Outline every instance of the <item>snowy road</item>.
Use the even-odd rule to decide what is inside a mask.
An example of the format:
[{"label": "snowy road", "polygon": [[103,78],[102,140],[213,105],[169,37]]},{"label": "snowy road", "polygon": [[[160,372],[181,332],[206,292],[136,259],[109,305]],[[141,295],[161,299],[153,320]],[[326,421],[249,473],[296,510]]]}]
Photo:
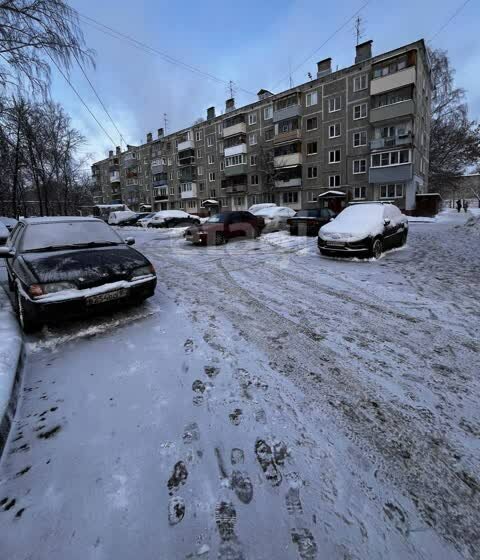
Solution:
[{"label": "snowy road", "polygon": [[464,226],[465,216],[451,213],[436,223],[412,223],[408,246],[369,263],[319,258],[313,240],[273,234],[254,241],[239,240],[222,247],[195,248],[168,232],[138,232],[137,246],[154,261],[160,281],[156,294],[146,305],[104,317],[52,327],[28,339],[24,394],[0,468],[0,558],[9,560],[170,559],[431,559],[476,558],[480,547],[480,516],[479,327],[479,229]]}]

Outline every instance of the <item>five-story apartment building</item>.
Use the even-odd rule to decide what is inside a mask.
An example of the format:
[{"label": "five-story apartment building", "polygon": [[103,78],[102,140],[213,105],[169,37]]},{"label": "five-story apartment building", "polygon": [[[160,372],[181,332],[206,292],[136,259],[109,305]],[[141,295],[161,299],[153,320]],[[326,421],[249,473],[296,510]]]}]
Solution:
[{"label": "five-story apartment building", "polygon": [[227,100],[224,115],[216,116],[214,107],[207,109],[207,119],[186,129],[165,136],[161,128],[154,140],[150,132],[143,146],[128,146],[126,151],[111,151],[108,158],[91,166],[97,187],[95,194],[96,203],[122,202],[133,209],[183,209],[191,213],[205,213],[207,208],[240,210],[260,202],[274,202],[297,209],[326,204],[340,207],[350,201],[375,200],[392,200],[404,211],[415,209],[415,196],[427,190],[431,87],[428,56],[422,40],[373,57],[371,40],[357,46],[354,65],[332,73],[331,58],[317,63],[317,78],[278,94],[262,89],[254,103],[236,109],[234,99]]}]

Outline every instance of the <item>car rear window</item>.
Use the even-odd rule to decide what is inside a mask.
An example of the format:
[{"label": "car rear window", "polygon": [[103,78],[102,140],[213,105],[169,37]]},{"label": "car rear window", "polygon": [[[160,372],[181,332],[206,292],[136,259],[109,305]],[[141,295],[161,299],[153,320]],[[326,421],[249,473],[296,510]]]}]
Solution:
[{"label": "car rear window", "polygon": [[302,210],[296,213],[295,217],[318,217],[320,214],[318,209],[313,209],[311,210]]},{"label": "car rear window", "polygon": [[221,223],[225,222],[226,216],[225,214],[218,214],[211,216],[207,221],[206,223]]},{"label": "car rear window", "polygon": [[108,225],[101,221],[68,221],[64,222],[48,222],[37,224],[31,224],[27,225],[23,238],[22,247],[23,251],[37,250],[46,247],[50,247],[81,244],[95,242],[109,242],[122,243],[121,238]]}]

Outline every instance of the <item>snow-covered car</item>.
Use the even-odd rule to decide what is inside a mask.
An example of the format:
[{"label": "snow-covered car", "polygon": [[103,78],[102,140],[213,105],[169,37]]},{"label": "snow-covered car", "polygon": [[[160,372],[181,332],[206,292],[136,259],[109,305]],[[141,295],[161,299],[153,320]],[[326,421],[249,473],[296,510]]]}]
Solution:
[{"label": "snow-covered car", "polygon": [[379,258],[384,250],[406,244],[408,233],[408,218],[402,214],[398,207],[390,203],[374,202],[350,204],[332,221],[321,228],[318,237],[318,246],[322,255],[354,256],[367,256]]},{"label": "snow-covered car", "polygon": [[6,226],[3,222],[0,222],[0,246],[4,246],[6,242],[10,234],[10,233]]},{"label": "snow-covered car", "polygon": [[153,218],[151,218],[147,225],[148,228],[162,228],[183,227],[187,227],[191,225],[199,225],[200,221],[198,217],[192,215],[180,210],[166,210],[157,212]]},{"label": "snow-covered car", "polygon": [[111,212],[109,215],[108,220],[108,224],[111,225],[118,225],[125,221],[126,221],[136,216],[135,212],[128,210],[124,210],[126,211],[121,211]]},{"label": "snow-covered car", "polygon": [[296,211],[288,207],[284,207],[274,206],[275,207],[260,208],[253,212],[252,212],[255,216],[263,218],[264,226],[262,230],[263,233],[278,231],[287,227],[287,219],[293,217]]},{"label": "snow-covered car", "polygon": [[6,226],[9,231],[12,231],[15,226],[16,226],[17,222],[18,221],[14,218],[6,217],[4,216],[0,216],[0,223],[2,223]]},{"label": "snow-covered car", "polygon": [[334,218],[336,214],[328,208],[315,208],[317,209],[300,210],[291,218],[287,218],[287,224],[289,227],[291,235],[297,235],[316,236],[320,228]]},{"label": "snow-covered car", "polygon": [[73,217],[26,218],[19,222],[8,241],[9,246],[0,247],[0,257],[6,257],[8,284],[15,296],[18,319],[25,332],[32,332],[39,328],[43,323],[103,310],[107,307],[129,303],[139,303],[154,294],[157,279],[153,266],[147,258],[130,246],[135,242],[133,238],[123,239],[102,220],[94,218]]},{"label": "snow-covered car", "polygon": [[132,217],[117,224],[121,227],[135,226],[138,227],[138,226],[142,227],[142,224],[138,224],[140,220],[147,220],[155,215],[155,213],[143,212],[141,213],[137,213]]},{"label": "snow-covered car", "polygon": [[255,204],[249,207],[248,211],[255,215],[256,211],[267,208],[276,207],[277,205],[273,203],[258,203],[260,204]]}]

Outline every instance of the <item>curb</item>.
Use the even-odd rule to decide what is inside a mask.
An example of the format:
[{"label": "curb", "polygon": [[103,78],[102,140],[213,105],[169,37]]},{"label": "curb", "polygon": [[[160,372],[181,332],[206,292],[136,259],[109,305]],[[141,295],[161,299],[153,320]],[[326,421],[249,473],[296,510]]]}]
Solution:
[{"label": "curb", "polygon": [[4,449],[15,414],[20,393],[24,359],[23,336],[9,299],[1,286],[0,289],[0,459]]}]

